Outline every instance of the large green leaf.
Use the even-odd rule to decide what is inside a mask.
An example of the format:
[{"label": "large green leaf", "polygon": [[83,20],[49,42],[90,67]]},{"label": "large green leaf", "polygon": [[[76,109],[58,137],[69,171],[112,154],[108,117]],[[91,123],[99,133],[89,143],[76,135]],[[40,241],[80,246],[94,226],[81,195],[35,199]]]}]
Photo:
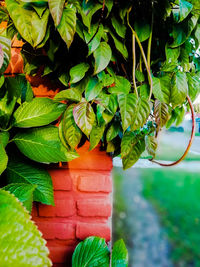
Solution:
[{"label": "large green leaf", "polygon": [[95,67],[94,74],[96,74],[100,72],[105,69],[108,65],[111,59],[112,53],[112,51],[109,45],[105,42],[101,42],[99,46],[94,52],[95,63]]},{"label": "large green leaf", "polygon": [[51,14],[53,18],[55,25],[56,26],[58,26],[60,23],[62,17],[64,6],[65,0],[48,0],[49,8]]},{"label": "large green leaf", "polygon": [[36,201],[49,205],[54,205],[53,188],[51,177],[47,171],[45,169],[35,165],[21,160],[12,158],[13,159],[9,160],[8,166],[6,172],[7,178],[10,184],[11,183],[21,183],[36,186],[36,188],[33,193],[33,200]]},{"label": "large green leaf", "polygon": [[14,0],[6,0],[6,5],[10,15],[13,21],[15,26],[19,32],[22,37],[34,47],[35,47],[41,43],[45,36],[46,32],[49,14],[49,10],[47,8],[42,17],[43,18],[39,18],[38,14],[34,11],[30,9],[25,8]]},{"label": "large green leaf", "polygon": [[33,196],[33,192],[35,189],[37,187],[30,184],[20,183],[13,183],[8,185],[2,188],[7,191],[8,191],[13,194],[20,200],[25,208],[31,213],[32,208]]},{"label": "large green leaf", "polygon": [[14,116],[14,126],[24,128],[30,127],[43,126],[48,124],[57,119],[63,112],[66,108],[66,105],[58,102],[54,102],[54,101],[48,98],[35,98],[30,102],[25,102],[15,111]]},{"label": "large green leaf", "polygon": [[187,78],[186,73],[182,72],[177,72],[172,78],[172,87],[171,92],[170,101],[174,107],[175,106],[182,104],[185,100],[188,93],[188,89]]},{"label": "large green leaf", "polygon": [[105,127],[105,125],[94,125],[92,128],[92,130],[90,134],[90,150],[94,149],[99,143],[103,135]]},{"label": "large green leaf", "polygon": [[103,88],[103,84],[101,82],[100,83],[96,77],[91,77],[86,87],[85,92],[85,97],[87,101],[91,101],[92,100],[99,95],[101,91]]},{"label": "large green leaf", "polygon": [[187,76],[188,86],[189,95],[192,100],[193,101],[194,101],[198,93],[200,93],[200,72],[196,73],[186,73]]},{"label": "large green leaf", "polygon": [[74,36],[76,29],[76,8],[68,4],[65,8],[64,7],[63,13],[60,24],[59,24],[57,28],[62,38],[65,42],[66,43],[68,48],[70,47],[72,42],[74,38]]},{"label": "large green leaf", "polygon": [[172,9],[174,18],[176,22],[180,22],[184,20],[189,14],[192,10],[193,6],[190,2],[183,0],[179,0],[179,4],[177,5]]},{"label": "large green leaf", "polygon": [[121,157],[123,158],[127,156],[131,151],[133,146],[137,143],[137,139],[136,135],[132,132],[128,132],[128,130],[123,136],[121,144]]},{"label": "large green leaf", "polygon": [[76,125],[73,114],[73,110],[75,106],[75,104],[73,104],[69,106],[64,114],[62,122],[63,124],[63,133],[65,138],[67,142],[71,147],[71,148],[75,148],[79,143],[81,139],[82,135],[82,133],[78,126]]},{"label": "large green leaf", "polygon": [[135,30],[140,40],[140,42],[142,42],[148,39],[150,35],[151,31],[150,24],[146,23],[145,21],[141,19],[142,20],[137,20],[134,25],[135,26]]},{"label": "large green leaf", "polygon": [[59,100],[57,101],[65,100],[69,100],[77,102],[80,102],[82,98],[82,94],[81,94],[80,90],[79,90],[75,87],[76,88],[72,88],[61,91],[55,95],[54,100]]},{"label": "large green leaf", "polygon": [[76,83],[83,79],[90,66],[88,65],[90,64],[85,63],[81,63],[75,66],[70,69],[70,83]]},{"label": "large green leaf", "polygon": [[106,135],[106,140],[109,141],[113,140],[114,138],[118,136],[121,131],[121,126],[119,122],[113,122],[109,128]]},{"label": "large green leaf", "polygon": [[121,41],[109,30],[109,33],[113,39],[116,49],[122,54],[125,59],[129,58],[128,57],[128,52],[126,47],[124,43]]},{"label": "large green leaf", "polygon": [[146,121],[149,116],[151,108],[150,106],[150,102],[147,99],[143,98],[139,98],[137,104],[132,121],[131,129],[134,130],[135,130],[141,127],[145,124]]},{"label": "large green leaf", "polygon": [[90,32],[90,28],[92,28],[91,22],[92,18],[92,17],[96,12],[97,11],[102,8],[102,5],[101,4],[96,2],[94,4],[94,0],[84,0],[82,3],[81,14],[83,22],[87,27],[89,30]]},{"label": "large green leaf", "polygon": [[156,140],[155,136],[146,136],[145,141],[145,143],[146,149],[149,154],[149,155],[153,156],[153,158],[155,157],[158,144],[157,139]]},{"label": "large green leaf", "polygon": [[126,30],[126,26],[114,16],[111,18],[112,25],[114,28],[116,32],[120,37],[124,39],[125,38]]},{"label": "large green leaf", "polygon": [[113,87],[111,87],[108,89],[109,93],[114,94],[114,93],[119,94],[128,94],[131,88],[131,83],[125,78],[121,76],[116,76],[115,79],[115,83]]},{"label": "large green leaf", "polygon": [[166,75],[162,77],[153,77],[153,92],[154,96],[162,102],[168,103],[168,104],[170,103],[171,87],[171,77],[170,75]]},{"label": "large green leaf", "polygon": [[93,39],[88,43],[88,47],[89,51],[88,55],[89,55],[95,51],[98,47],[100,45],[101,39],[103,35],[104,31],[102,23],[101,25],[100,23],[98,31],[95,35]]},{"label": "large green leaf", "polygon": [[24,155],[33,160],[39,162],[46,163],[50,163],[67,162],[72,160],[78,157],[78,155],[76,152],[68,151],[66,149],[62,144],[59,137],[58,128],[54,126],[46,126],[44,127],[29,129],[23,132],[19,132],[14,138],[13,140],[19,149]]},{"label": "large green leaf", "polygon": [[169,113],[167,104],[163,103],[158,100],[155,100],[154,107],[154,111],[155,121],[158,126],[162,128],[167,122],[169,118]]},{"label": "large green leaf", "polygon": [[124,242],[122,239],[121,239],[114,243],[114,244],[112,252],[111,261],[111,266],[114,267],[128,267],[128,252]]},{"label": "large green leaf", "polygon": [[118,99],[120,111],[122,122],[122,127],[124,131],[131,125],[133,117],[134,117],[134,113],[136,109],[137,103],[137,98],[135,94],[131,93],[129,94],[122,94],[118,95]]},{"label": "large green leaf", "polygon": [[1,75],[6,69],[10,61],[11,53],[11,40],[7,38],[2,35],[0,35],[0,71]]},{"label": "large green leaf", "polygon": [[92,107],[89,102],[84,101],[74,106],[73,113],[75,121],[78,126],[87,137],[88,137],[92,129],[92,127],[95,121],[95,114]]},{"label": "large green leaf", "polygon": [[83,241],[79,243],[74,252],[72,259],[72,267],[83,267],[97,266],[108,267],[109,265],[110,258],[109,257],[109,250],[105,242],[105,239],[98,237],[88,237]]},{"label": "large green leaf", "polygon": [[30,220],[30,216],[20,202],[12,195],[8,192],[0,189],[0,238],[0,260],[1,266],[11,267],[14,266],[27,267],[25,266],[36,267],[46,267],[51,266],[51,262],[48,258],[49,253],[47,247],[45,246],[46,242],[45,240],[41,238],[41,233],[37,229],[34,223]]}]

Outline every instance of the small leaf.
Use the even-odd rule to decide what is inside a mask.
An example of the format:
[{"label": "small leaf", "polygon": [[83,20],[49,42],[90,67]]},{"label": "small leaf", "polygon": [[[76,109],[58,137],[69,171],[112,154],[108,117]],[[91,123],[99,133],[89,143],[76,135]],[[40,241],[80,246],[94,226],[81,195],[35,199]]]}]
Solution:
[{"label": "small leaf", "polygon": [[90,101],[97,97],[99,95],[103,88],[103,84],[100,82],[99,82],[97,78],[90,78],[90,79],[86,87],[85,92],[85,97],[87,101]]},{"label": "small leaf", "polygon": [[72,267],[80,267],[85,266],[83,267],[97,266],[101,266],[108,267],[109,265],[109,250],[105,242],[105,239],[99,237],[95,237],[93,236],[87,238],[83,241],[79,243],[75,250],[73,254],[72,261]]},{"label": "small leaf", "polygon": [[100,24],[98,31],[95,35],[93,39],[88,43],[88,47],[89,51],[88,55],[92,54],[95,50],[99,47],[101,40],[102,37],[104,32],[103,26],[104,25]]},{"label": "small leaf", "polygon": [[1,142],[0,140],[0,175],[4,172],[7,166],[8,161],[8,157],[6,153],[5,149],[2,143]]},{"label": "small leaf", "polygon": [[82,4],[81,13],[82,18],[83,22],[89,30],[89,32],[92,27],[91,23],[92,17],[98,10],[102,8],[102,5],[99,3],[95,3],[94,5],[93,1],[89,0],[91,1],[84,0]]},{"label": "small leaf", "polygon": [[19,199],[22,203],[25,208],[31,213],[32,208],[33,196],[33,191],[35,190],[36,186],[31,185],[22,183],[12,183],[2,188],[3,190],[8,191],[13,194],[15,195],[15,197]]},{"label": "small leaf", "polygon": [[92,129],[92,127],[95,121],[95,114],[92,107],[89,102],[84,101],[74,106],[73,113],[75,121],[78,126],[87,137],[88,137]]},{"label": "small leaf", "polygon": [[69,4],[64,8],[63,13],[60,24],[59,24],[57,28],[62,38],[65,42],[66,43],[68,48],[70,47],[73,40],[74,39],[74,35],[76,30],[76,9],[70,5]]},{"label": "small leaf", "polygon": [[125,45],[122,41],[119,41],[117,37],[109,30],[109,33],[113,39],[116,49],[120,52],[125,59],[129,58],[128,57],[128,51]]},{"label": "small leaf", "polygon": [[89,64],[85,63],[81,63],[75,66],[70,69],[70,83],[76,83],[83,79],[85,75],[85,74],[88,70],[89,68]]},{"label": "small leaf", "polygon": [[111,153],[115,152],[116,149],[114,143],[112,141],[108,141],[110,142],[107,142],[107,146],[106,151],[107,153]]},{"label": "small leaf", "polygon": [[4,72],[7,68],[10,61],[11,55],[11,40],[9,39],[5,36],[5,38],[1,33],[0,38],[0,74],[3,74]]},{"label": "small leaf", "polygon": [[74,149],[79,143],[81,139],[82,135],[82,133],[78,126],[76,124],[73,115],[73,110],[75,106],[75,104],[71,104],[67,109],[64,114],[62,122],[63,122],[63,133],[66,140],[70,146],[70,147]]},{"label": "small leaf", "polygon": [[59,25],[62,17],[63,11],[65,0],[48,0],[49,5],[49,9],[54,21],[56,28]]},{"label": "small leaf", "polygon": [[115,85],[112,87],[111,87],[108,89],[109,93],[114,94],[114,93],[119,94],[128,94],[131,88],[131,85],[129,81],[125,78],[121,76],[116,76],[115,79]]},{"label": "small leaf", "polygon": [[134,26],[135,26],[135,30],[139,38],[140,42],[142,42],[148,39],[150,35],[151,29],[150,30],[150,26],[147,22],[146,24],[143,20],[137,20],[137,21]]},{"label": "small leaf", "polygon": [[143,73],[141,71],[137,70],[135,72],[136,79],[140,82],[144,82],[145,81],[145,77]]},{"label": "small leaf", "polygon": [[114,267],[128,267],[128,252],[124,242],[122,239],[121,239],[114,243],[114,244],[112,252],[111,261],[111,266]]},{"label": "small leaf", "polygon": [[30,220],[30,216],[20,202],[12,195],[8,192],[4,190],[0,190],[0,234],[1,238],[0,243],[0,248],[1,252],[0,257],[0,261],[2,266],[17,266],[15,265],[22,266],[37,267],[44,266],[48,267],[52,265],[50,260],[48,258],[49,251],[45,245],[46,241],[41,238],[41,233],[37,229],[34,223]]},{"label": "small leaf", "polygon": [[155,121],[158,126],[162,128],[167,122],[169,118],[169,113],[167,104],[163,103],[158,100],[155,100],[154,107],[154,111]]},{"label": "small leaf", "polygon": [[77,102],[80,102],[82,98],[82,95],[80,91],[75,87],[73,88],[72,88],[61,91],[55,95],[54,100],[60,101],[63,100],[69,100]]},{"label": "small leaf", "polygon": [[193,8],[193,5],[187,1],[183,0],[179,0],[179,5],[175,5],[173,9],[172,8],[174,18],[176,22],[180,22],[182,21],[189,15]]},{"label": "small leaf", "polygon": [[105,69],[108,65],[111,59],[112,53],[110,46],[105,42],[101,42],[99,46],[94,52],[95,63],[95,67],[94,74],[96,74],[100,72]]},{"label": "small leaf", "polygon": [[124,24],[123,25],[121,21],[117,20],[117,19],[114,15],[111,19],[112,25],[116,32],[120,37],[124,39],[125,38],[126,30],[126,26]]},{"label": "small leaf", "polygon": [[149,154],[150,155],[154,157],[152,158],[155,158],[157,147],[158,146],[157,139],[153,136],[146,136],[145,141],[146,149]]},{"label": "small leaf", "polygon": [[118,135],[121,131],[121,126],[119,122],[113,122],[111,126],[109,128],[106,135],[106,140],[109,141],[113,140],[114,138],[118,136]]},{"label": "small leaf", "polygon": [[88,150],[93,150],[99,143],[103,135],[105,127],[105,125],[100,125],[102,126],[96,125],[95,124],[92,128],[92,130],[90,134],[90,149]]},{"label": "small leaf", "polygon": [[54,205],[53,188],[51,176],[49,174],[45,169],[25,161],[23,161],[20,159],[15,159],[13,156],[9,161],[8,166],[6,172],[7,178],[9,183],[21,183],[34,186],[36,188],[35,189],[33,193],[33,200],[36,201],[49,205]]}]

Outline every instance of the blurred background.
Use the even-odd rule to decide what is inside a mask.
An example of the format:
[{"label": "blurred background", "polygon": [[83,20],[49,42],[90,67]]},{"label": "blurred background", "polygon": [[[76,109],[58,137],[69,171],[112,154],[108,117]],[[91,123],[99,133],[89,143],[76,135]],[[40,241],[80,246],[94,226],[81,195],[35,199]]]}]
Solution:
[{"label": "blurred background", "polygon": [[[130,169],[123,171],[121,161],[118,157],[114,159],[114,167],[113,171],[114,189],[113,241],[123,238],[127,246],[129,253],[129,267],[200,267],[200,132],[200,119],[196,115],[196,130],[195,139],[189,153],[184,161],[178,165],[173,167],[161,167],[147,160],[145,152],[141,159]],[[157,154],[156,159],[164,161],[175,161],[182,155],[188,143],[190,136],[192,124],[190,115],[186,114],[183,123],[177,127],[173,125],[167,130],[163,130],[159,136],[159,148]]]}]

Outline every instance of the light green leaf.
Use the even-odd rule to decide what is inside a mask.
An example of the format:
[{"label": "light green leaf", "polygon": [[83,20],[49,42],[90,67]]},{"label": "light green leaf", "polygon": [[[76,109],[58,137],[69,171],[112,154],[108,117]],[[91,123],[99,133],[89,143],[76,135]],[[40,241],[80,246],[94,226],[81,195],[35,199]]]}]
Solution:
[{"label": "light green leaf", "polygon": [[150,28],[150,24],[146,23],[142,20],[137,20],[135,23],[135,30],[139,38],[140,42],[142,42],[148,39],[150,35],[151,30]]},{"label": "light green leaf", "polygon": [[22,203],[25,208],[31,213],[32,208],[33,196],[33,192],[35,189],[37,187],[29,184],[21,183],[12,183],[2,188],[3,190],[8,191],[13,194],[15,195],[15,197],[19,199]]},{"label": "light green leaf", "polygon": [[156,140],[155,136],[146,136],[145,139],[145,143],[146,149],[149,154],[149,155],[153,156],[154,159],[155,157],[158,144],[157,139]]},{"label": "light green leaf", "polygon": [[65,100],[69,100],[77,102],[80,102],[82,98],[82,95],[80,91],[75,87],[73,88],[71,88],[61,91],[55,95],[54,100],[59,100],[57,101]]},{"label": "light green leaf", "polygon": [[99,143],[103,135],[105,129],[105,125],[94,125],[92,128],[92,130],[90,134],[90,149],[88,150],[93,150]]},{"label": "light green leaf", "polygon": [[181,105],[185,100],[188,93],[188,89],[187,78],[186,73],[181,72],[177,72],[172,78],[172,87],[171,91],[170,102],[171,102],[173,106]]},{"label": "light green leaf", "polygon": [[122,239],[121,239],[114,243],[114,244],[112,252],[111,261],[111,266],[114,267],[128,267],[128,252],[124,242]]},{"label": "light green leaf", "polygon": [[0,143],[3,145],[4,149],[7,145],[9,141],[9,136],[10,138],[9,132],[0,132]]},{"label": "light green leaf", "polygon": [[189,95],[192,100],[193,101],[194,101],[198,93],[200,93],[200,72],[198,73],[193,74],[191,73],[186,73],[187,77],[188,87]]},{"label": "light green leaf", "polygon": [[26,9],[24,8],[14,0],[6,0],[6,5],[10,15],[13,21],[15,26],[19,32],[22,37],[34,47],[35,47],[41,43],[44,38],[46,33],[49,14],[49,10],[47,8],[42,17],[43,18],[39,18],[38,14],[34,11],[30,9]]},{"label": "light green leaf", "polygon": [[193,8],[193,5],[187,1],[183,0],[179,0],[179,4],[174,6],[174,8],[172,10],[174,18],[176,22],[180,22],[182,21],[189,15]]},{"label": "light green leaf", "polygon": [[70,83],[76,83],[83,79],[90,66],[88,65],[90,64],[85,63],[81,63],[75,66],[70,69]]},{"label": "light green leaf", "polygon": [[111,126],[109,128],[106,135],[106,140],[109,141],[113,140],[116,136],[117,137],[119,133],[120,133],[122,129],[121,130],[121,126],[119,122],[113,122]]},{"label": "light green leaf", "polygon": [[54,102],[54,101],[48,98],[35,98],[30,102],[25,102],[15,111],[14,116],[14,126],[17,127],[25,128],[30,127],[43,126],[48,124],[56,120],[63,112],[66,108],[66,105],[61,103]]},{"label": "light green leaf", "polygon": [[5,149],[2,143],[0,141],[0,175],[4,172],[7,166],[8,161],[8,157],[6,153]]},{"label": "light green leaf", "polygon": [[95,67],[94,74],[96,74],[100,72],[105,69],[108,65],[111,59],[112,53],[110,46],[105,42],[101,42],[99,46],[94,52],[95,63]]},{"label": "light green leaf", "polygon": [[8,166],[6,172],[7,178],[9,183],[21,183],[34,186],[36,187],[33,193],[33,200],[36,201],[49,205],[54,205],[53,187],[52,182],[51,176],[49,174],[45,169],[36,165],[32,164],[27,161],[23,161],[20,159],[15,159],[13,156],[9,161]]},{"label": "light green leaf", "polygon": [[24,132],[20,132],[15,136],[13,140],[19,149],[24,155],[33,160],[39,162],[46,163],[50,163],[67,162],[72,160],[78,157],[78,153],[71,151],[67,151],[65,147],[62,144],[59,138],[58,128],[54,126],[46,126],[38,128],[28,129]]},{"label": "light green leaf", "polygon": [[136,79],[140,82],[144,82],[145,81],[145,77],[143,73],[141,71],[137,70],[135,72]]},{"label": "light green leaf", "polygon": [[92,54],[98,47],[100,45],[101,39],[103,35],[104,31],[103,33],[104,28],[103,30],[103,26],[101,23],[99,27],[97,34],[96,32],[95,35],[93,39],[88,43],[88,47],[89,51],[88,55]]},{"label": "light green leaf", "polygon": [[92,129],[92,127],[95,121],[95,114],[92,107],[89,102],[84,101],[74,106],[73,113],[75,121],[78,126],[87,137],[88,137]]},{"label": "light green leaf", "polygon": [[99,82],[97,78],[90,78],[90,79],[86,87],[85,92],[85,97],[87,101],[91,101],[92,100],[99,95],[103,88],[103,84],[100,82]]},{"label": "light green leaf", "polygon": [[127,128],[131,125],[137,105],[137,96],[131,93],[129,94],[122,94],[118,95],[118,99],[120,111],[122,122],[122,127],[124,132],[125,132]]},{"label": "light green leaf", "polygon": [[105,242],[105,239],[99,237],[95,237],[93,236],[87,238],[83,241],[79,243],[74,252],[72,259],[72,267],[80,267],[101,266],[108,267],[109,265],[109,250]]},{"label": "light green leaf", "polygon": [[162,77],[152,77],[153,81],[153,93],[156,99],[158,99],[162,102],[164,102],[168,104],[170,103],[171,89],[171,77],[170,75],[166,75]]},{"label": "light green leaf", "polygon": [[131,88],[131,85],[129,81],[125,78],[121,76],[116,76],[115,79],[115,85],[112,87],[111,87],[108,89],[109,93],[114,94],[114,93],[119,94],[128,94]]},{"label": "light green leaf", "polygon": [[75,104],[71,104],[67,109],[64,114],[62,122],[63,122],[63,133],[66,140],[69,145],[74,149],[79,143],[81,139],[82,135],[82,133],[78,126],[76,124],[73,115],[73,110],[75,106]]},{"label": "light green leaf", "polygon": [[52,16],[56,27],[59,25],[62,17],[64,6],[65,0],[48,0],[49,8],[50,12]]},{"label": "light green leaf", "polygon": [[121,157],[123,158],[127,156],[131,151],[133,146],[137,143],[137,139],[135,134],[134,133],[129,131],[128,133],[128,131],[123,135],[121,145]]},{"label": "light green leaf", "polygon": [[123,21],[116,20],[118,19],[114,16],[112,16],[111,20],[113,28],[114,28],[116,32],[120,37],[124,39],[126,34],[126,26],[121,22]]},{"label": "light green leaf", "polygon": [[5,36],[5,38],[1,33],[0,38],[0,74],[4,73],[4,72],[7,68],[10,61],[11,53],[11,40],[9,39]]},{"label": "light green leaf", "polygon": [[11,267],[14,266],[27,267],[25,266],[34,267],[48,267],[52,265],[50,260],[48,258],[49,253],[47,247],[45,246],[46,242],[45,240],[41,238],[41,233],[37,229],[34,223],[30,220],[30,216],[20,202],[12,195],[8,192],[0,189],[0,237],[0,248],[1,252],[0,257],[1,266]]},{"label": "light green leaf", "polygon": [[62,38],[65,42],[66,43],[68,48],[70,47],[72,42],[74,38],[74,36],[76,29],[76,8],[72,7],[71,5],[67,5],[64,9],[63,11],[63,15],[62,16],[61,21],[57,28]]},{"label": "light green leaf", "polygon": [[163,103],[156,99],[154,105],[154,111],[155,121],[158,127],[162,127],[161,128],[166,125],[167,122],[169,118],[169,112],[167,104]]}]

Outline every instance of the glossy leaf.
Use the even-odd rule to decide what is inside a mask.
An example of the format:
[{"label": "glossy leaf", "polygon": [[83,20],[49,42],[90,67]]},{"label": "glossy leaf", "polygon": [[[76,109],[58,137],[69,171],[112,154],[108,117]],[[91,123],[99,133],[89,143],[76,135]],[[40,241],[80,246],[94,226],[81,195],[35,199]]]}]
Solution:
[{"label": "glossy leaf", "polygon": [[101,23],[99,27],[97,34],[96,32],[95,35],[93,39],[89,42],[88,47],[89,51],[88,55],[92,54],[98,47],[100,45],[101,39],[103,35],[103,26]]},{"label": "glossy leaf", "polygon": [[119,94],[128,94],[131,88],[131,85],[129,81],[125,78],[121,76],[116,76],[115,81],[115,85],[112,87],[111,87],[108,89],[109,93],[114,94],[114,93]]},{"label": "glossy leaf", "polygon": [[128,267],[128,252],[124,242],[121,238],[120,240],[116,241],[114,244],[112,252],[111,261],[111,267]]},{"label": "glossy leaf", "polygon": [[84,0],[82,4],[82,7],[81,14],[83,22],[85,25],[89,30],[89,32],[92,26],[91,23],[92,17],[98,10],[102,8],[102,5],[100,3],[96,3],[94,4],[93,0]]},{"label": "glossy leaf", "polygon": [[182,72],[177,72],[172,78],[172,88],[171,92],[170,101],[174,107],[175,106],[182,104],[185,100],[188,93],[188,87],[186,74]]},{"label": "glossy leaf", "polygon": [[74,252],[72,259],[72,267],[78,267],[101,266],[108,267],[109,265],[109,251],[104,239],[99,237],[95,237],[93,236],[87,238],[83,241],[79,243]]},{"label": "glossy leaf", "polygon": [[99,82],[97,78],[90,78],[90,79],[86,87],[85,92],[85,97],[87,101],[91,101],[92,100],[99,95],[103,88],[103,84],[100,82]]},{"label": "glossy leaf", "polygon": [[120,111],[122,121],[122,125],[123,131],[127,131],[125,130],[131,125],[134,114],[136,110],[137,104],[137,96],[131,93],[129,94],[122,94],[118,95],[118,99]]},{"label": "glossy leaf", "polygon": [[70,69],[70,83],[76,83],[83,79],[85,75],[85,74],[88,70],[89,68],[89,64],[85,63],[81,63],[75,66]]},{"label": "glossy leaf", "polygon": [[96,74],[100,72],[105,69],[108,65],[111,59],[112,53],[110,46],[105,42],[101,42],[98,48],[94,51],[95,65],[94,74]]},{"label": "glossy leaf", "polygon": [[95,114],[92,107],[89,102],[84,101],[74,106],[73,113],[75,121],[78,126],[87,137],[88,137],[92,129],[92,127],[95,121]]},{"label": "glossy leaf", "polygon": [[125,38],[126,30],[126,26],[124,24],[123,25],[121,21],[117,20],[117,19],[114,15],[111,19],[112,25],[116,32],[120,37],[124,39]]},{"label": "glossy leaf", "polygon": [[56,26],[58,26],[60,23],[62,17],[64,6],[65,0],[48,0],[49,8],[51,14],[53,18],[55,25]]},{"label": "glossy leaf", "polygon": [[156,154],[157,146],[158,146],[157,139],[153,136],[146,136],[145,141],[146,149],[149,154],[150,155],[154,158]]},{"label": "glossy leaf", "polygon": [[187,77],[188,86],[188,90],[190,98],[194,101],[197,95],[200,91],[200,72],[198,73],[193,74],[191,73],[186,73]]},{"label": "glossy leaf", "polygon": [[155,100],[154,109],[154,111],[155,121],[158,126],[162,128],[164,126],[165,126],[169,118],[169,114],[168,107],[165,103],[158,101],[160,100]]},{"label": "glossy leaf", "polygon": [[106,140],[109,141],[113,140],[114,138],[118,136],[121,131],[121,126],[119,122],[113,122],[109,128],[106,135]]},{"label": "glossy leaf", "polygon": [[183,0],[179,0],[179,4],[177,5],[172,9],[174,18],[176,22],[180,22],[184,20],[190,13],[192,10],[193,6],[190,2]]},{"label": "glossy leaf", "polygon": [[90,134],[90,150],[93,150],[99,143],[103,135],[105,129],[105,125],[100,125],[102,126],[96,125],[95,124],[92,128],[92,130]]},{"label": "glossy leaf", "polygon": [[35,189],[33,193],[33,200],[36,201],[49,205],[54,205],[53,188],[51,176],[49,174],[45,169],[25,161],[23,161],[19,159],[14,159],[14,157],[12,157],[9,161],[8,166],[6,172],[7,178],[9,183],[21,183],[29,185],[31,185],[36,188]]},{"label": "glossy leaf", "polygon": [[13,21],[15,26],[19,32],[22,37],[34,47],[35,47],[41,43],[44,38],[46,33],[49,14],[49,10],[47,8],[42,17],[43,18],[39,18],[38,14],[34,11],[30,9],[26,9],[24,8],[14,0],[6,0],[6,5],[10,15]]},{"label": "glossy leaf", "polygon": [[0,37],[0,72],[1,74],[4,73],[4,72],[7,68],[10,60],[11,54],[11,41],[10,39],[6,37],[1,34]]},{"label": "glossy leaf", "polygon": [[126,60],[128,57],[128,52],[126,47],[124,43],[121,41],[109,30],[109,32],[111,36],[112,37],[116,48],[122,55]]},{"label": "glossy leaf", "polygon": [[158,77],[153,77],[153,93],[156,98],[162,102],[164,102],[168,104],[170,103],[171,89],[171,76],[169,75],[165,75],[165,76],[157,78]]},{"label": "glossy leaf", "polygon": [[56,120],[63,112],[66,108],[66,105],[61,103],[55,102],[52,100],[48,98],[35,98],[30,102],[25,102],[15,111],[14,116],[14,126],[24,128],[30,127],[43,126],[48,124]]},{"label": "glossy leaf", "polygon": [[32,208],[33,196],[33,191],[35,190],[36,186],[31,185],[22,183],[12,183],[2,188],[2,189],[10,192],[11,193],[22,202],[23,206],[31,213]]},{"label": "glossy leaf", "polygon": [[82,95],[80,91],[75,87],[76,88],[71,88],[64,90],[61,91],[55,95],[54,100],[58,100],[59,101],[64,100],[68,100],[77,102],[81,101],[82,97]]},{"label": "glossy leaf", "polygon": [[0,261],[2,266],[15,266],[17,265],[23,267],[27,266],[34,267],[45,267],[51,266],[51,262],[48,258],[49,251],[45,245],[46,241],[42,239],[41,234],[37,229],[34,223],[30,220],[30,216],[20,202],[12,195],[8,192],[0,189],[0,237],[1,235],[0,244],[0,248],[1,252],[0,257]]},{"label": "glossy leaf", "polygon": [[70,5],[68,5],[64,8],[63,13],[61,20],[61,21],[57,28],[62,38],[65,42],[66,43],[68,48],[70,47],[72,42],[74,38],[74,36],[76,29],[76,9]]},{"label": "glossy leaf", "polygon": [[133,146],[137,143],[137,139],[135,134],[132,132],[126,132],[123,136],[121,144],[121,157],[123,158],[127,156],[131,151]]},{"label": "glossy leaf", "polygon": [[81,139],[82,135],[82,133],[78,126],[76,124],[73,115],[73,110],[75,106],[75,104],[73,104],[69,106],[65,112],[63,118],[63,133],[66,140],[69,145],[74,149],[79,143]]},{"label": "glossy leaf", "polygon": [[67,162],[72,160],[78,157],[78,155],[76,152],[68,151],[66,149],[62,144],[59,138],[58,128],[54,126],[46,126],[44,127],[29,129],[23,132],[19,132],[14,138],[13,140],[21,152],[27,157],[35,161],[45,163],[50,163]]}]

